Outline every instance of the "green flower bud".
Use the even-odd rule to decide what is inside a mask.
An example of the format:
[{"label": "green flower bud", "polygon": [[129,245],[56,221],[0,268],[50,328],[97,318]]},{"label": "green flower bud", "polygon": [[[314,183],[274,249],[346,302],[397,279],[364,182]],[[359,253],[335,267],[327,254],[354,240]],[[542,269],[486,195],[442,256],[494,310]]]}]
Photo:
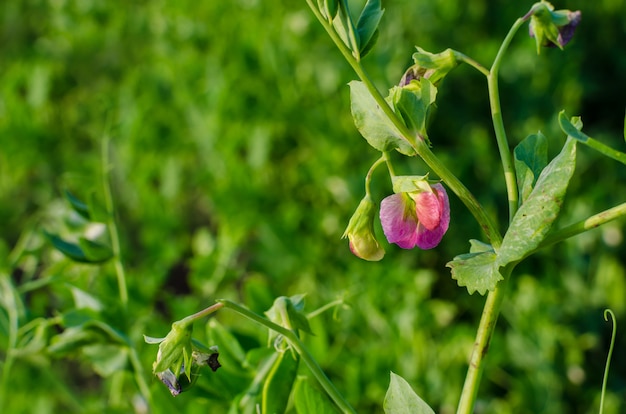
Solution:
[{"label": "green flower bud", "polygon": [[442,52],[435,54],[426,51],[419,47],[416,47],[418,51],[412,56],[415,63],[405,73],[401,79],[399,86],[409,86],[412,80],[418,80],[422,78],[427,78],[434,86],[438,86],[441,80],[453,69],[458,65],[456,57],[451,49],[447,49]]},{"label": "green flower bud", "polygon": [[[165,338],[160,341],[157,355],[157,359],[153,365],[153,371],[155,374],[171,370],[173,375],[177,377],[180,375],[183,365],[190,368],[192,360],[192,353],[191,336],[193,327],[192,323],[181,321],[177,321],[172,324],[172,328]],[[187,370],[187,375],[190,380],[190,370]]]},{"label": "green flower bud", "polygon": [[370,261],[378,261],[382,259],[385,253],[383,248],[379,244],[374,235],[374,221],[377,210],[376,204],[372,200],[370,196],[366,195],[361,201],[355,212],[351,218],[342,238],[348,237],[349,241],[350,249],[357,257]]}]

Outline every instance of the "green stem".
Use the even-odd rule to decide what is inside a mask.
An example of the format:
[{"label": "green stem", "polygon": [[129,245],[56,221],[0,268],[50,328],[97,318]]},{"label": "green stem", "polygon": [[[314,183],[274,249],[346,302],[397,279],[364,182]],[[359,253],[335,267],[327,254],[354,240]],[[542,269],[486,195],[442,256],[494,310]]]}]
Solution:
[{"label": "green stem", "polygon": [[[456,414],[472,414],[484,367],[484,362],[500,311],[505,294],[508,280],[514,265],[509,265],[500,272],[503,278],[493,291],[489,293],[483,309],[465,381]],[[509,205],[509,222],[513,219],[518,207],[518,193],[515,173],[512,156],[507,139],[503,121],[499,95],[498,74],[502,59],[516,32],[527,19],[519,17],[513,25],[506,36],[498,52],[487,77],[492,120],[503,167]]]},{"label": "green stem", "polygon": [[606,309],[604,313],[604,318],[608,323],[608,315],[610,314],[612,322],[612,332],[611,341],[604,372],[602,387],[599,414],[603,414],[604,403],[604,399],[606,391],[606,387],[608,380],[608,374],[615,342],[616,334],[616,323],[615,316],[612,310]]},{"label": "green stem", "polygon": [[503,56],[517,31],[526,20],[519,17],[513,25],[506,36],[494,60],[488,77],[487,77],[492,120],[497,143],[503,167],[509,205],[509,221],[513,219],[519,203],[517,186],[512,154],[509,148],[503,121],[499,94],[498,75]]},{"label": "green stem", "polygon": [[495,289],[488,294],[481,317],[464,384],[457,409],[457,414],[468,414],[472,413],[477,395],[482,374],[484,370],[484,361],[490,344],[506,291],[507,283],[513,266],[504,269],[501,273],[504,279],[498,283]]},{"label": "green stem", "polygon": [[[365,184],[365,192],[367,196],[371,196],[371,189],[370,185],[372,176],[374,171],[377,167],[383,163],[388,161],[386,154],[385,152],[379,159],[374,162],[368,171],[366,175]],[[388,166],[389,168],[389,163]]]},{"label": "green stem", "polygon": [[553,245],[564,240],[600,226],[604,224],[624,216],[626,216],[626,203],[621,204],[591,216],[586,219],[573,224],[557,231],[551,234],[544,239],[538,247],[537,250]]},{"label": "green stem", "polygon": [[128,300],[128,295],[125,272],[121,259],[121,251],[118,231],[115,219],[115,212],[109,177],[110,168],[109,161],[109,138],[106,134],[102,140],[102,183],[107,220],[107,227],[109,231],[114,258],[113,258],[118,284],[118,288],[120,297],[120,301],[124,310],[127,310]]},{"label": "green stem", "polygon": [[186,317],[182,320],[180,322],[186,325],[204,317],[224,307],[224,303],[219,302],[202,310],[192,315]]},{"label": "green stem", "polygon": [[340,393],[334,385],[328,378],[311,354],[307,350],[304,345],[294,332],[272,322],[241,306],[229,300],[221,299],[217,301],[226,308],[230,309],[251,320],[259,324],[277,332],[286,338],[299,354],[314,376],[322,387],[343,413],[355,414],[356,412]]}]

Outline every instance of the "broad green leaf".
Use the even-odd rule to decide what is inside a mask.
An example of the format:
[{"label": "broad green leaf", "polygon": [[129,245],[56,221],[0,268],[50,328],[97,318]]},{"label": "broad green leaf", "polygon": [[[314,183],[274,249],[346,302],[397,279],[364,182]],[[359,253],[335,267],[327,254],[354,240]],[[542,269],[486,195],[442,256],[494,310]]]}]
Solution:
[{"label": "broad green leaf", "polygon": [[356,29],[359,41],[359,52],[362,59],[372,48],[378,37],[378,27],[384,11],[381,7],[381,3],[380,0],[368,0],[364,7],[358,20]]},{"label": "broad green leaf", "polygon": [[390,151],[395,149],[404,154],[410,156],[415,155],[415,151],[409,143],[389,119],[378,105],[363,82],[357,81],[350,82],[351,108],[352,114],[357,128],[362,135],[372,147],[380,151]]},{"label": "broad green leaf", "polygon": [[517,212],[512,221],[510,226],[505,235],[501,246],[498,252],[498,266],[504,266],[509,263],[519,261],[536,248],[546,236],[558,215],[570,180],[575,169],[576,153],[576,141],[569,136],[562,150],[541,173],[534,188],[526,201]]},{"label": "broad green leaf", "polygon": [[[488,291],[493,290],[499,281],[503,279],[496,265],[497,256],[491,248],[491,250],[477,251],[457,256],[450,262],[445,265],[451,269],[452,278],[456,280],[459,286],[465,286],[471,295],[476,291],[483,296]],[[479,248],[485,248],[489,245],[484,245]]]},{"label": "broad green leaf", "polygon": [[269,371],[263,388],[262,395],[261,414],[285,413],[298,369],[298,354],[286,350],[278,353],[278,357]]},{"label": "broad green leaf", "polygon": [[406,380],[391,371],[390,384],[385,397],[383,407],[386,414],[434,414],[433,409],[416,394]]},{"label": "broad green leaf", "polygon": [[309,414],[313,413],[318,414],[337,414],[338,411],[328,398],[310,385],[306,377],[302,377],[297,380],[294,390],[293,400],[297,413],[302,414]]},{"label": "broad green leaf", "polygon": [[547,164],[547,140],[541,132],[536,133],[528,136],[517,145],[514,151],[514,160],[516,172],[518,189],[520,196],[520,203],[523,203],[529,196],[541,172]]},{"label": "broad green leaf", "polygon": [[435,103],[437,92],[437,88],[426,78],[421,78],[418,80],[412,81],[408,86],[402,87],[397,86],[391,89],[389,99],[409,129],[424,138],[427,138],[427,124],[431,106]]}]

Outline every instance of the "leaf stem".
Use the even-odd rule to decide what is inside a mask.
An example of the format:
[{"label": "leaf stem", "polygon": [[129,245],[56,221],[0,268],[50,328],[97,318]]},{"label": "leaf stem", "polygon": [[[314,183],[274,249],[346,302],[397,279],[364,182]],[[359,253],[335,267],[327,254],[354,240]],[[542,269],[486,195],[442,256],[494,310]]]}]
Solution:
[{"label": "leaf stem", "polygon": [[314,376],[322,387],[343,413],[350,414],[355,414],[356,412],[345,399],[329,379],[298,337],[294,332],[272,322],[265,318],[229,300],[223,299],[219,299],[218,303],[259,324],[277,332],[285,337],[300,355],[302,359],[309,368]]},{"label": "leaf stem", "polygon": [[591,216],[586,219],[573,224],[554,232],[546,237],[540,244],[537,249],[538,250],[555,244],[564,240],[600,226],[604,224],[624,216],[626,216],[626,202],[618,205]]}]

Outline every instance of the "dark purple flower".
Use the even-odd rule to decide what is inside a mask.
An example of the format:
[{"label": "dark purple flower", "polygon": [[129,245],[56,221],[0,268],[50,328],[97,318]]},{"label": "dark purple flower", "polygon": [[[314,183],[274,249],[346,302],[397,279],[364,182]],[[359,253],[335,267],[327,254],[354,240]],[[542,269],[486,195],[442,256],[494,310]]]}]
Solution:
[{"label": "dark purple flower", "polygon": [[420,191],[394,194],[383,199],[381,203],[380,218],[384,233],[388,241],[396,244],[403,249],[410,249],[416,246],[422,249],[431,249],[438,245],[449,226],[450,212],[448,196],[442,184],[431,185],[431,191]]}]

